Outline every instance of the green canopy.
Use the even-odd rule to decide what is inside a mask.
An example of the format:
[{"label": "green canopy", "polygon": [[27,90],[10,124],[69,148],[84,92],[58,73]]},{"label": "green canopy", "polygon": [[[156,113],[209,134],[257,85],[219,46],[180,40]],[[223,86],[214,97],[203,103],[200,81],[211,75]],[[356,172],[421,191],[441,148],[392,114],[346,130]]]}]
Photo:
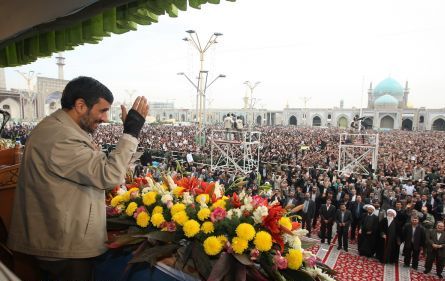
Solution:
[{"label": "green canopy", "polygon": [[[186,11],[188,6],[199,9],[201,5],[206,3],[219,4],[221,0],[93,0],[83,1],[83,6],[72,12],[67,11],[53,19],[44,18],[36,24],[32,23],[23,23],[23,17],[17,17],[20,24],[14,25],[9,22],[14,19],[15,7],[8,11],[2,7],[0,14],[0,37],[0,67],[18,66],[30,63],[41,57],[49,56],[53,53],[74,49],[74,47],[87,43],[95,44],[101,41],[103,37],[110,36],[111,33],[120,34],[137,29],[137,25],[147,25],[158,22],[158,16],[167,14],[171,17],[178,17],[178,10]],[[29,6],[21,4],[20,9],[29,9],[29,15],[34,16],[32,9],[39,1],[29,0],[18,0],[18,2],[29,2]],[[64,1],[53,1],[53,5],[64,5]],[[48,18],[48,10],[52,7],[43,7]],[[7,31],[16,33],[11,35]],[[9,31],[7,26],[12,26]],[[70,10],[76,7],[70,6]],[[225,0],[234,2],[236,0]],[[76,2],[71,1],[71,5]]]}]

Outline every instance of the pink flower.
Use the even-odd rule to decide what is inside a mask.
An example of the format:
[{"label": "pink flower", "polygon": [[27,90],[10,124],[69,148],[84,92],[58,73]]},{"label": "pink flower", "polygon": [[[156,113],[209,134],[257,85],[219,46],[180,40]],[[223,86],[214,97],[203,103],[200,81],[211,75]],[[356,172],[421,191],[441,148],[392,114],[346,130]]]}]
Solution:
[{"label": "pink flower", "polygon": [[277,254],[274,257],[274,263],[280,270],[285,269],[288,267],[288,262],[286,258],[280,255],[282,254],[278,251],[277,250]]},{"label": "pink flower", "polygon": [[166,205],[168,209],[171,209],[172,205],[173,207],[173,202],[169,200],[170,201],[167,201]]},{"label": "pink flower", "polygon": [[217,207],[211,214],[210,217],[212,222],[213,222],[217,221],[222,220],[227,216],[227,212],[222,208],[221,207]]},{"label": "pink flower", "polygon": [[166,222],[162,223],[161,227],[162,227],[163,231],[165,229],[169,232],[175,232],[176,230],[176,223],[172,221],[170,222]]},{"label": "pink flower", "polygon": [[250,253],[250,259],[254,261],[258,259],[256,258],[258,258],[260,254],[259,250],[255,248],[256,249],[252,249]]},{"label": "pink flower", "polygon": [[139,191],[133,191],[132,193],[131,191],[130,197],[133,201],[134,200],[138,197]]},{"label": "pink flower", "polygon": [[307,257],[309,258],[305,258],[305,264],[306,264],[310,267],[315,267],[316,263],[316,257],[312,256]]},{"label": "pink flower", "polygon": [[137,208],[133,215],[134,218],[136,219],[139,214],[140,213],[144,211],[145,211],[145,207],[143,206],[141,206]]}]

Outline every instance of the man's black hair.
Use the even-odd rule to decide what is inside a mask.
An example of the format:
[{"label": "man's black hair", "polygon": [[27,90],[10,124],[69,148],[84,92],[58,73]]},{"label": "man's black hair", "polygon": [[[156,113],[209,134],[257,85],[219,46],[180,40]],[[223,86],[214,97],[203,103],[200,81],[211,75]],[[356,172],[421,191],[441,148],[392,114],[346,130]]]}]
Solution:
[{"label": "man's black hair", "polygon": [[110,90],[104,85],[95,79],[90,77],[80,76],[70,81],[66,86],[62,94],[61,103],[62,108],[66,109],[70,109],[74,107],[75,101],[80,98],[84,100],[88,108],[90,108],[99,101],[99,97],[104,99],[112,105],[114,99],[112,94]]}]

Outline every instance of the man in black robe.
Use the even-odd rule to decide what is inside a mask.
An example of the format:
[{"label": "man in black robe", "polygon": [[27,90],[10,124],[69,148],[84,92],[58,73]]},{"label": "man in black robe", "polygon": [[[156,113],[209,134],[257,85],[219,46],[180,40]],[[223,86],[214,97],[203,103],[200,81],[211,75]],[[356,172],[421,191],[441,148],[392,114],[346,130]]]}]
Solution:
[{"label": "man in black robe", "polygon": [[379,228],[379,235],[377,245],[377,258],[383,263],[394,263],[398,262],[401,240],[401,229],[398,224],[395,218],[396,216],[396,211],[392,209],[388,209],[386,218],[381,221]]},{"label": "man in black robe", "polygon": [[367,211],[367,214],[363,218],[359,232],[358,251],[361,256],[372,257],[376,250],[376,243],[378,231],[378,217],[372,213],[375,211],[375,207],[369,204],[364,207]]}]

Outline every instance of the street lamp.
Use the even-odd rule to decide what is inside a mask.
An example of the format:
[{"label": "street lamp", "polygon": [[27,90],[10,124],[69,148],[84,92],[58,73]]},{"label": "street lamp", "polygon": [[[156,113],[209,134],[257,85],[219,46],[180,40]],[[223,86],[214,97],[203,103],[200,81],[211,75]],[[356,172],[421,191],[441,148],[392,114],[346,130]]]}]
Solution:
[{"label": "street lamp", "polygon": [[254,122],[254,118],[253,105],[254,107],[253,100],[253,90],[262,82],[258,81],[257,81],[253,83],[250,81],[245,81],[244,83],[250,90],[250,109],[252,112],[252,119],[251,126],[253,127]]},{"label": "street lamp", "polygon": [[194,30],[187,30],[186,33],[188,33],[188,37],[183,38],[184,41],[188,42],[198,51],[200,58],[200,69],[198,79],[198,85],[197,85],[183,73],[177,73],[180,75],[184,75],[187,79],[197,89],[196,108],[196,114],[198,125],[198,133],[199,143],[201,143],[203,135],[205,137],[204,131],[205,125],[205,94],[206,90],[216,79],[222,77],[226,77],[220,75],[207,86],[208,71],[204,71],[204,55],[207,50],[214,44],[219,43],[215,40],[224,34],[216,32],[212,34],[205,45],[202,45],[198,35]]},{"label": "street lamp", "polygon": [[[34,119],[36,115],[36,106],[37,105],[33,104],[36,97],[36,92],[33,92],[32,87],[32,82],[35,77],[42,73],[36,73],[32,70],[28,71],[28,73],[17,70],[15,71],[18,73],[26,80],[27,84],[27,92],[24,96],[28,106],[31,105],[33,109],[32,116],[31,114],[31,119]],[[25,117],[25,111],[26,111],[30,112],[27,110],[23,110],[23,117]]]}]

